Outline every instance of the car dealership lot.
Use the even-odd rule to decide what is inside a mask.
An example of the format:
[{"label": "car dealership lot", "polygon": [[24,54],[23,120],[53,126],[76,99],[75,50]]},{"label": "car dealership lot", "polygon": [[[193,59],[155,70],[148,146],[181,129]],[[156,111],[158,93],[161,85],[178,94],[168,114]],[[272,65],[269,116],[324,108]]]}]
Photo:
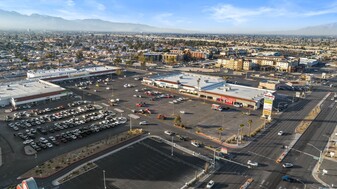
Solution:
[{"label": "car dealership lot", "polygon": [[[175,149],[173,157],[171,154],[171,147],[163,143],[159,143],[151,139],[147,139],[125,149],[124,149],[96,162],[98,167],[61,185],[60,188],[78,188],[89,189],[102,188],[103,182],[102,172],[105,171],[106,181],[106,185],[108,189],[123,188],[133,189],[162,188],[173,189],[182,187],[186,182],[190,180],[195,176],[195,172],[201,172],[206,163],[202,160],[182,152]],[[98,185],[97,183],[102,183],[102,185]]]}]

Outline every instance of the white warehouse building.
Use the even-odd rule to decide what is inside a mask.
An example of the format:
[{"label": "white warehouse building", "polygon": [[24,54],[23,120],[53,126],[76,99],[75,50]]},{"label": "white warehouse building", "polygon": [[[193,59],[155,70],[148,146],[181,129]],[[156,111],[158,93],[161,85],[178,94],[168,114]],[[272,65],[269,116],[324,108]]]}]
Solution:
[{"label": "white warehouse building", "polygon": [[8,105],[11,105],[15,107],[25,104],[34,103],[39,101],[50,100],[55,100],[59,99],[64,96],[71,94],[63,88],[59,86],[49,82],[41,80],[24,80],[19,82],[11,83],[7,83],[0,86],[0,107],[4,107]]},{"label": "white warehouse building", "polygon": [[91,77],[92,76],[98,76],[102,75],[115,74],[117,70],[119,70],[122,68],[110,66],[103,66],[99,67],[90,67],[81,69],[67,68],[57,69],[45,70],[43,69],[34,71],[30,69],[27,73],[27,79],[42,79],[46,81],[60,81],[74,79]]}]

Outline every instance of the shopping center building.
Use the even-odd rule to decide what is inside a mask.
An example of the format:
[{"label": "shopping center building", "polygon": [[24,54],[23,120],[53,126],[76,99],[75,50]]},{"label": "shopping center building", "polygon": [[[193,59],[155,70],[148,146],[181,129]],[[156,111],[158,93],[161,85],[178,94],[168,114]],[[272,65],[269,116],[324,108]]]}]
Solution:
[{"label": "shopping center building", "polygon": [[112,74],[116,74],[116,71],[122,69],[118,67],[108,66],[102,66],[100,67],[91,67],[80,69],[68,68],[64,68],[47,70],[43,70],[45,69],[33,71],[35,70],[29,70],[27,73],[27,79],[42,79],[46,81],[50,81],[53,82],[67,80],[82,78],[86,78],[94,76],[107,75]]},{"label": "shopping center building", "polygon": [[220,104],[224,104],[238,107],[242,107],[256,109],[260,108],[263,103],[264,95],[269,92],[274,93],[275,91],[233,84],[228,83],[220,77],[211,76],[189,73],[173,73],[175,74],[159,75],[148,77],[143,79],[143,84],[154,86],[159,88],[163,88],[174,89],[178,91],[183,94],[190,95],[204,99],[210,100],[216,102]]},{"label": "shopping center building", "polygon": [[24,80],[16,82],[8,83],[0,85],[0,107],[4,107],[8,105],[11,105],[15,107],[25,104],[30,104],[45,100],[50,101],[60,99],[61,97],[69,95],[70,93],[63,88],[55,84],[46,81],[40,80]]}]

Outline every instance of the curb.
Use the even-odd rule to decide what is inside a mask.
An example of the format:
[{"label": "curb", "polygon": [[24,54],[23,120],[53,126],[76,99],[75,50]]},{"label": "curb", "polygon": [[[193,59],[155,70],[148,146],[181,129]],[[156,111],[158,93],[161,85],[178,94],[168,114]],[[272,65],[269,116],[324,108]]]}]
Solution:
[{"label": "curb", "polygon": [[3,164],[2,159],[2,150],[0,146],[0,168]]}]

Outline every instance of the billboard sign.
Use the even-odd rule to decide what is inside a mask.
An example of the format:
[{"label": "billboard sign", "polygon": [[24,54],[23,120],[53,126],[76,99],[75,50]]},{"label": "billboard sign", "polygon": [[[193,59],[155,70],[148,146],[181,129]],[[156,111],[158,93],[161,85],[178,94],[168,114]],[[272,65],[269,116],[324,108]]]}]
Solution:
[{"label": "billboard sign", "polygon": [[269,92],[268,93],[264,95],[264,101],[263,112],[263,116],[268,116],[270,117],[272,113],[273,100],[275,99],[274,95]]}]

